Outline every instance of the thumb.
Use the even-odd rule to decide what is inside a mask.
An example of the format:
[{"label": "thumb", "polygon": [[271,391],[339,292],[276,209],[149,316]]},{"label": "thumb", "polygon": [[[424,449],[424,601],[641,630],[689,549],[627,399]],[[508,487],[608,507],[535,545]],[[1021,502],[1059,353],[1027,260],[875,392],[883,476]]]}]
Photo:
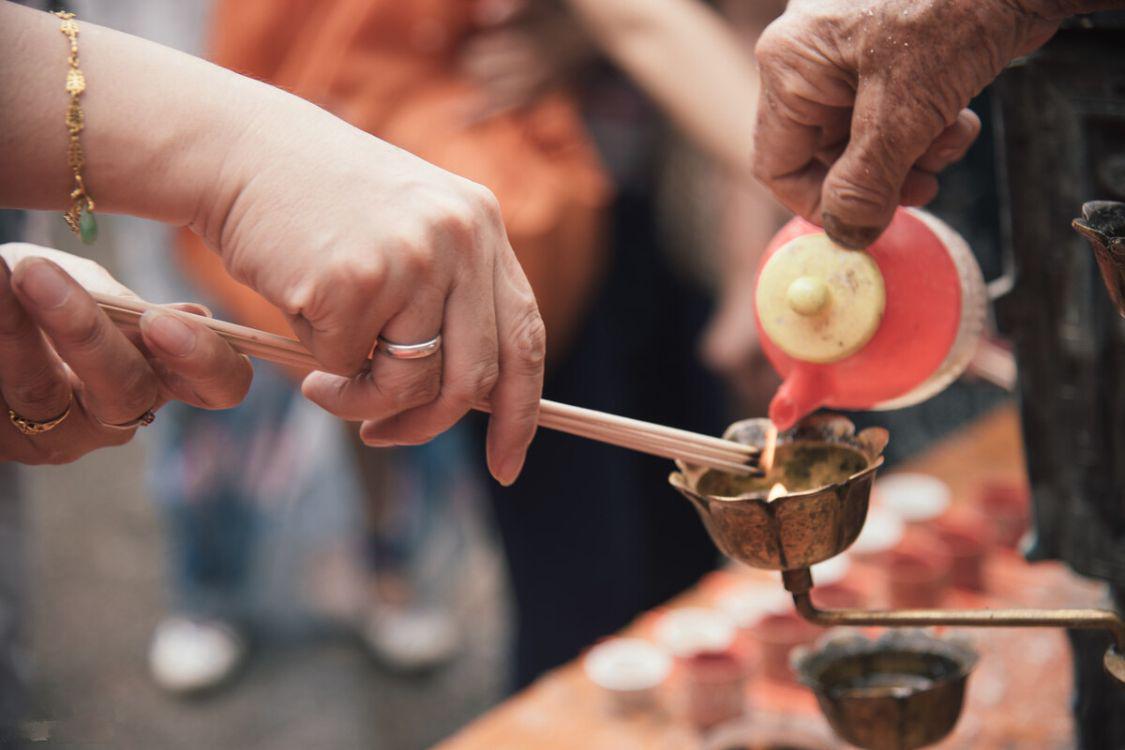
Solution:
[{"label": "thumb", "polygon": [[[824,229],[833,240],[847,247],[864,248],[874,242],[890,222],[897,207],[904,183],[913,165],[945,127],[939,114],[917,99],[888,96],[882,86],[869,84],[860,88],[853,113],[848,147],[826,174],[821,193],[821,218]],[[904,100],[912,102],[907,107]]]}]

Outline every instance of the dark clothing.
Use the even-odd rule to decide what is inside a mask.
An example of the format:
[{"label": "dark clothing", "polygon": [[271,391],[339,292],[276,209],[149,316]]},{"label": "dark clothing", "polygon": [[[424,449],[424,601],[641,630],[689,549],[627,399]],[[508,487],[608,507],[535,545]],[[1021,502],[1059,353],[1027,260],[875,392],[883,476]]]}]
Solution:
[{"label": "dark clothing", "polygon": [[[672,463],[543,429],[533,443],[521,478],[507,490],[492,483],[495,514],[508,562],[517,611],[515,666],[517,688],[527,684],[542,672],[577,656],[582,648],[626,625],[632,618],[686,588],[715,565],[718,556],[693,509],[666,482]],[[695,346],[710,306],[704,296],[671,273],[658,249],[650,207],[645,199],[624,194],[615,207],[613,256],[608,276],[578,338],[565,360],[552,367],[545,385],[546,398],[718,435],[725,426],[720,385],[700,366]]]},{"label": "dark clothing", "polygon": [[[1112,641],[1111,635],[1103,631],[1069,631],[1075,666],[1075,690],[1073,709],[1076,727],[1078,747],[1084,750],[1125,749],[1125,688],[1116,682],[1104,669],[1103,658]],[[1115,588],[1116,611],[1125,613],[1125,588]]]},{"label": "dark clothing", "polygon": [[[1037,53],[1004,73],[995,86],[1002,134],[1001,175],[1007,190],[1002,196],[1010,231],[1010,247],[1015,266],[1015,289],[997,305],[998,319],[1015,343],[1020,373],[1021,416],[1035,518],[1035,536],[1029,558],[1063,560],[1080,574],[1108,581],[1120,592],[1125,586],[1125,328],[1102,285],[1090,246],[1069,227],[1087,200],[1125,198],[1125,54],[1125,27],[1120,16],[1099,26],[1085,18],[1072,23]],[[1125,689],[1109,684],[1101,665],[1108,640],[1099,634],[1071,635],[1076,665],[1076,719],[1081,749],[1125,748]]]}]

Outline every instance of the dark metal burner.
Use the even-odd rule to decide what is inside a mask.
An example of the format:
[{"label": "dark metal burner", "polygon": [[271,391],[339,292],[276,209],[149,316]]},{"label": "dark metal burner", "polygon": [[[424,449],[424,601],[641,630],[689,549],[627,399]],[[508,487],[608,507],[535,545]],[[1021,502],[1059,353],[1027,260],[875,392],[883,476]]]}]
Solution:
[{"label": "dark metal burner", "polygon": [[934,744],[948,735],[957,723],[962,707],[967,678],[977,662],[976,652],[952,640],[934,638],[919,632],[890,632],[877,640],[854,636],[830,640],[816,650],[800,649],[794,655],[794,669],[801,682],[813,690],[823,712],[837,734],[850,743],[869,750],[912,750]]}]

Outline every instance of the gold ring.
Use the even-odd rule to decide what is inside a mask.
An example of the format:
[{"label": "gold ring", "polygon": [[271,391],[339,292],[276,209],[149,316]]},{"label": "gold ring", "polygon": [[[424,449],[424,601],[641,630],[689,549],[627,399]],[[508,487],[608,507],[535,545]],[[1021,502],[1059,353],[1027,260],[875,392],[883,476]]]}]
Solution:
[{"label": "gold ring", "polygon": [[152,410],[148,410],[137,418],[128,422],[119,424],[111,424],[103,421],[93,414],[94,419],[103,427],[115,430],[127,431],[135,428],[144,427],[152,424],[155,419],[155,414]]},{"label": "gold ring", "polygon": [[50,431],[63,422],[69,416],[73,402],[66,407],[61,415],[51,419],[40,421],[34,421],[26,418],[18,414],[12,409],[8,410],[9,421],[25,436],[33,436],[42,434]]}]

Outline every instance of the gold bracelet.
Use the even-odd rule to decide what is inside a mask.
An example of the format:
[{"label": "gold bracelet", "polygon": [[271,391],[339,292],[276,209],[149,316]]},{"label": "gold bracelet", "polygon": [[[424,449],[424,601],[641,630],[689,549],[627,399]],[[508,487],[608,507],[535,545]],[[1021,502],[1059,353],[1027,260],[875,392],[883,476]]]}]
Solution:
[{"label": "gold bracelet", "polygon": [[85,77],[79,67],[78,42],[79,27],[73,12],[57,11],[55,15],[61,20],[60,32],[68,38],[70,49],[68,59],[69,68],[65,88],[71,98],[66,117],[66,124],[69,134],[68,163],[74,174],[74,188],[70,194],[71,204],[64,214],[64,219],[72,231],[86,244],[93,244],[97,237],[97,224],[94,216],[95,204],[88,192],[81,173],[85,163],[80,134],[84,127],[84,115],[79,101],[86,88]]}]

